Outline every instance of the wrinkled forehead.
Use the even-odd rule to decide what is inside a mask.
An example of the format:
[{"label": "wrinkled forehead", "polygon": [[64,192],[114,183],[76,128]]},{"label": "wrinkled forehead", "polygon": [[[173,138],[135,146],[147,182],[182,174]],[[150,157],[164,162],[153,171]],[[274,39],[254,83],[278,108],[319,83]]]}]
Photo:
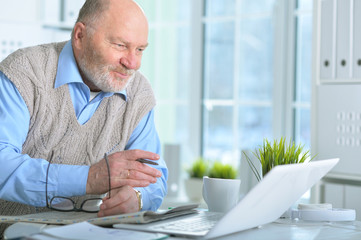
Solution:
[{"label": "wrinkled forehead", "polygon": [[[131,41],[131,39],[136,39],[144,44],[148,41],[148,22],[146,17],[142,9],[136,4],[132,1],[126,0],[110,1],[112,2],[108,9],[104,12],[102,17],[99,20],[97,24],[98,31],[103,32],[103,34],[111,35],[115,37],[129,38],[128,41]],[[130,2],[130,3],[122,5],[121,2]]]}]

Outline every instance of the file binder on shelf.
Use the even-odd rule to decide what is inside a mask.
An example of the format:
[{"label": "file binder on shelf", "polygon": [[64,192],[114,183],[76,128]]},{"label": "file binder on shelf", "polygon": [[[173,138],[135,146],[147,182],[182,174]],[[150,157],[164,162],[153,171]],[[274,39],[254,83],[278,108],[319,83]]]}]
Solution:
[{"label": "file binder on shelf", "polygon": [[352,24],[351,19],[353,19],[351,8],[352,5],[351,0],[337,0],[337,15],[336,20],[337,18],[336,31],[336,78],[343,79],[347,79],[351,78],[351,26]]},{"label": "file binder on shelf", "polygon": [[77,18],[79,10],[82,6],[84,4],[85,0],[65,0],[64,3],[63,16],[63,20],[65,23],[74,24]]},{"label": "file binder on shelf", "polygon": [[46,23],[56,23],[60,22],[61,18],[60,14],[60,10],[59,10],[61,6],[60,4],[60,0],[46,0],[45,2],[44,0],[43,11],[43,21]]},{"label": "file binder on shelf", "polygon": [[361,78],[361,13],[361,0],[354,0],[353,7],[353,59],[352,66],[353,72],[352,77],[355,78]]},{"label": "file binder on shelf", "polygon": [[336,33],[335,18],[334,19],[336,9],[335,8],[335,0],[322,0],[321,3],[321,24],[320,35],[321,33],[320,40],[320,79],[333,79],[335,76],[335,37]]}]

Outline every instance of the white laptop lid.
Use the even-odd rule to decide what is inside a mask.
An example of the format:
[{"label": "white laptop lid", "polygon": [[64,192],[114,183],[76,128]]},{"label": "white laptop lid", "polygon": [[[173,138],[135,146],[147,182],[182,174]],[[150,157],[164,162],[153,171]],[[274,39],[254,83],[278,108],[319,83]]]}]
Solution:
[{"label": "white laptop lid", "polygon": [[334,167],[338,163],[339,159],[330,159],[328,160],[316,161],[300,164],[281,165],[274,168],[230,211],[207,233],[206,238],[212,238],[225,235],[266,224],[275,221],[307,191]]},{"label": "white laptop lid", "polygon": [[[115,224],[113,228],[122,228],[136,230],[156,232],[160,232],[177,235],[192,236],[202,236],[208,239],[223,236],[269,223],[275,221],[305,193],[309,189],[317,182],[338,163],[339,159],[332,159],[328,160],[316,161],[300,164],[281,165],[272,169],[240,202],[217,222],[210,231],[201,234],[191,231],[179,233],[179,231],[168,230],[160,231],[154,228],[155,225],[172,223],[180,220],[196,218],[200,216],[195,215],[185,216],[174,219],[169,219],[148,224]],[[204,212],[200,214],[205,214],[209,212]]]}]

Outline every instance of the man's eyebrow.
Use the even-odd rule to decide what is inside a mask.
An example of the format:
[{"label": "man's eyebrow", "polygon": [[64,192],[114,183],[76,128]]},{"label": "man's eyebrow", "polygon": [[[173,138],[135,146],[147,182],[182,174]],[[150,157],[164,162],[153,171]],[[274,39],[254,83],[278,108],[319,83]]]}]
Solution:
[{"label": "man's eyebrow", "polygon": [[148,43],[144,45],[139,46],[142,48],[147,48],[149,45],[149,43]]},{"label": "man's eyebrow", "polygon": [[[125,44],[126,45],[130,45],[131,43],[127,41],[123,40],[125,39],[118,38],[113,39],[116,41],[119,41]],[[144,48],[148,47],[149,43],[146,43],[146,44],[138,46],[138,47],[143,48]]]}]

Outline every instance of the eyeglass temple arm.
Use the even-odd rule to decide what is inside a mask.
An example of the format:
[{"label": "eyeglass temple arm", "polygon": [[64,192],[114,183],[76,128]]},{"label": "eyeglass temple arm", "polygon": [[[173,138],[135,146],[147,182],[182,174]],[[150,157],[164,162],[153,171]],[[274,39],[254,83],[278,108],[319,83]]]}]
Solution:
[{"label": "eyeglass temple arm", "polygon": [[108,198],[112,197],[110,196],[111,186],[111,181],[110,170],[108,156],[106,152],[104,155],[104,158],[107,166],[108,174],[109,178],[108,176],[109,183],[109,187]]}]

